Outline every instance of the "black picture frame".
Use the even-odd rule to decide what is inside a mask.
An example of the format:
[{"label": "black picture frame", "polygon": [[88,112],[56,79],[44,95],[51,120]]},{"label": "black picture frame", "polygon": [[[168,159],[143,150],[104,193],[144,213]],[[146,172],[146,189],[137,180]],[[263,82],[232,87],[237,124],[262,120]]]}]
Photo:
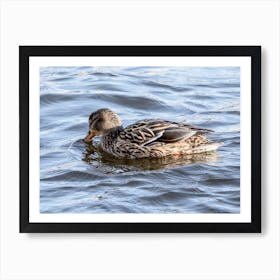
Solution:
[{"label": "black picture frame", "polygon": [[[19,97],[20,103],[19,107],[20,125],[20,232],[23,233],[204,233],[210,232],[229,233],[261,233],[261,46],[19,46]],[[142,56],[234,56],[247,56],[251,58],[251,173],[251,222],[247,223],[149,223],[72,223],[33,223],[29,221],[29,127],[29,58],[33,56]]]}]

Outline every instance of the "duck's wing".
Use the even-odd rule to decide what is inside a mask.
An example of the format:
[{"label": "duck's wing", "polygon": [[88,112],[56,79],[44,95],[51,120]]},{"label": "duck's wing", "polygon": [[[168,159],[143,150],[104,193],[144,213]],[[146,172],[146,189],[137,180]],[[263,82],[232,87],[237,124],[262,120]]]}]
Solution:
[{"label": "duck's wing", "polygon": [[155,142],[161,142],[172,143],[180,141],[188,138],[193,136],[197,134],[203,134],[212,132],[213,131],[195,127],[190,125],[179,123],[161,120],[143,120],[136,123],[125,128],[119,135],[122,140],[144,146],[151,144]]},{"label": "duck's wing", "polygon": [[200,135],[208,133],[212,133],[213,131],[211,130],[199,128],[191,125],[177,123],[176,122],[177,126],[168,128],[164,131],[163,135],[157,140],[161,142],[172,143],[188,139],[189,138],[196,135]]}]

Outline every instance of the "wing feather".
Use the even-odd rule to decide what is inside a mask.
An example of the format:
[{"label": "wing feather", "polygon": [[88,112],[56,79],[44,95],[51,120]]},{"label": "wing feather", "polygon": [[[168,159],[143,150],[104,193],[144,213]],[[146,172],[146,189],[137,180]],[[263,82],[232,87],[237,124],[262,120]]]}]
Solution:
[{"label": "wing feather", "polygon": [[212,132],[211,130],[203,129],[193,126],[185,124],[167,121],[161,120],[142,120],[130,125],[120,132],[119,138],[124,141],[137,144],[143,146],[149,145],[155,142],[159,142],[172,143],[184,140],[198,134],[203,134]]}]

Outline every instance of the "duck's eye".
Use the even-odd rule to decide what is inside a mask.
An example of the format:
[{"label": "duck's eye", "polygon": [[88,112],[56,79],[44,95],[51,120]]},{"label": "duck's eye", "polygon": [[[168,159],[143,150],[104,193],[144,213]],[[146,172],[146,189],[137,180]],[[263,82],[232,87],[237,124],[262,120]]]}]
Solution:
[{"label": "duck's eye", "polygon": [[102,130],[102,119],[100,118],[96,120],[94,124],[95,130],[100,131]]}]

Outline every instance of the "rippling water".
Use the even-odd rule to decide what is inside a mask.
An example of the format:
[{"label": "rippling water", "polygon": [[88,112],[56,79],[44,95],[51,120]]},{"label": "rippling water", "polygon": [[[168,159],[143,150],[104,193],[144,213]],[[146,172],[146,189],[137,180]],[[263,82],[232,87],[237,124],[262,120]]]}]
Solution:
[{"label": "rippling water", "polygon": [[[40,73],[40,213],[239,213],[240,207],[240,67],[41,67]],[[85,144],[81,140],[88,132],[88,118],[91,112],[103,107],[112,109],[121,117],[124,126],[144,118],[157,118],[188,123],[216,131],[208,137],[223,144],[216,152],[209,154],[202,154],[192,158],[186,157],[178,159],[142,160],[116,160],[103,152],[98,148],[99,138],[94,138],[93,144]]]}]

